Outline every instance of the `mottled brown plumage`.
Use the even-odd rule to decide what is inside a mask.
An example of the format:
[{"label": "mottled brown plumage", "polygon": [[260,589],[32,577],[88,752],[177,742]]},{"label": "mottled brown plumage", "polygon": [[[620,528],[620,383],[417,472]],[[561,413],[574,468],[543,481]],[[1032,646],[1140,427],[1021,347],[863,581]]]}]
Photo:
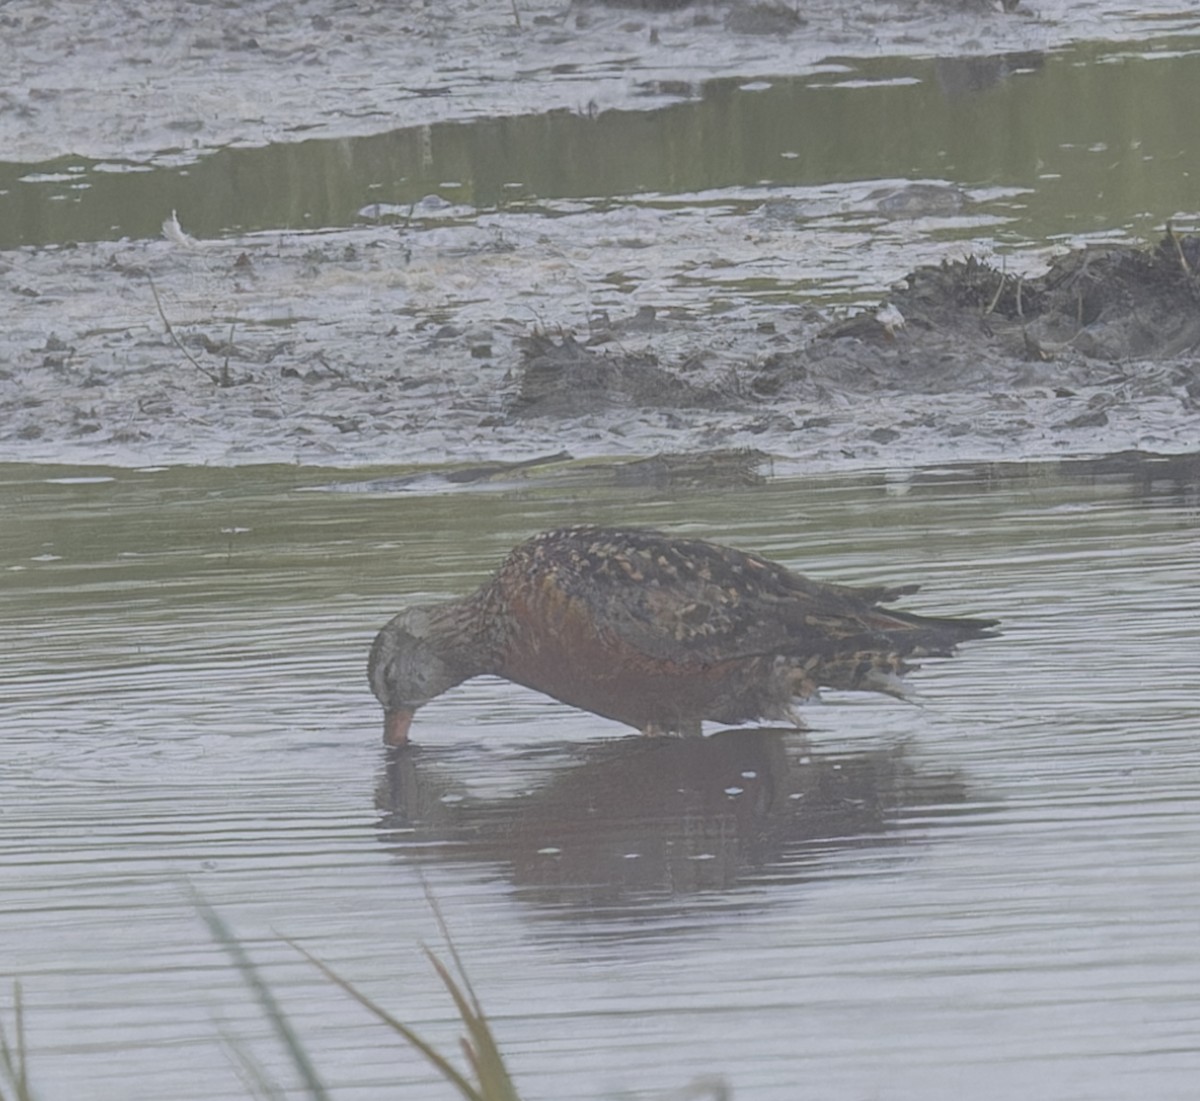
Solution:
[{"label": "mottled brown plumage", "polygon": [[393,618],[376,636],[367,670],[372,689],[385,708],[385,741],[404,743],[414,710],[472,675],[496,674],[573,705],[651,733],[699,733],[703,719],[732,724],[758,719],[797,721],[792,701],[814,696],[822,686],[902,694],[897,679],[910,669],[906,658],[951,654],[958,642],[989,635],[993,620],[923,617],[880,607],[917,587],[858,588],[815,582],[763,557],[700,540],[679,538],[643,529],[580,527],[545,532],[516,547],[486,584],[462,599],[410,608]]}]

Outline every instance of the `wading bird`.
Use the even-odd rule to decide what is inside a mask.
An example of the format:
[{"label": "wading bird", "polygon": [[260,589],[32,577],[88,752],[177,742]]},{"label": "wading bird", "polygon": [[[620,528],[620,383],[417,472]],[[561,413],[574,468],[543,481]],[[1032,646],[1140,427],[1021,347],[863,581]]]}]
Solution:
[{"label": "wading bird", "polygon": [[464,598],[406,608],[385,625],[374,640],[368,666],[369,685],[385,710],[384,741],[394,746],[406,743],[414,711],[471,676],[494,674],[650,734],[699,734],[704,719],[730,725],[761,719],[800,722],[793,703],[815,696],[822,686],[905,695],[899,678],[913,668],[905,659],[949,655],[961,641],[993,635],[994,620],[930,617],[890,610],[880,606],[917,590],[917,586],[858,588],[814,581],[763,557],[713,543],[641,529],[582,526],[544,532],[515,547],[488,582]]}]

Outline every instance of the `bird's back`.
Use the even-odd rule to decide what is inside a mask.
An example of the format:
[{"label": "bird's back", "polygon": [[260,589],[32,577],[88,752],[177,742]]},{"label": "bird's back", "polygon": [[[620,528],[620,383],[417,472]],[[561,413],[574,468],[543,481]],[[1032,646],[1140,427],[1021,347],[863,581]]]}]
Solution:
[{"label": "bird's back", "polygon": [[506,622],[499,673],[569,702],[642,728],[704,718],[735,722],[780,710],[779,693],[807,695],[821,686],[887,688],[867,681],[869,672],[904,673],[906,656],[950,652],[958,641],[986,634],[992,621],[924,617],[885,610],[879,604],[915,589],[861,589],[815,582],[763,557],[700,540],[677,538],[644,529],[579,527],[546,532],[516,547],[485,590],[488,605]]}]

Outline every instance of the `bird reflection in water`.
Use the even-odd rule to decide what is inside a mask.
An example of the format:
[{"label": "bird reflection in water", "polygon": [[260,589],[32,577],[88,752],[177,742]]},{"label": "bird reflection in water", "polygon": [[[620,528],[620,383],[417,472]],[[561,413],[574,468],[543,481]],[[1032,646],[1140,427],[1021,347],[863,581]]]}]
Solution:
[{"label": "bird reflection in water", "polygon": [[377,790],[383,841],[406,860],[445,862],[463,860],[497,863],[530,902],[577,911],[640,905],[757,882],[793,882],[830,875],[829,861],[849,849],[893,845],[902,837],[896,822],[915,806],[937,815],[967,800],[961,776],[915,765],[903,744],[850,753],[821,753],[796,730],[738,729],[699,739],[626,738],[599,743],[539,745],[532,755],[488,764],[487,789],[496,790],[497,773],[509,768],[516,792],[508,795],[474,794],[484,777],[456,775],[456,768],[479,769],[479,758],[412,745],[391,753]]}]

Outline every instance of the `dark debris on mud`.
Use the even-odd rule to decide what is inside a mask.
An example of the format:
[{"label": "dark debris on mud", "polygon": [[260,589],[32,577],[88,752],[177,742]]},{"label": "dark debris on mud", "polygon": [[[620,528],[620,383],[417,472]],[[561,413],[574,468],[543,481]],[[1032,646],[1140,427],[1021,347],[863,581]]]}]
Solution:
[{"label": "dark debris on mud", "polygon": [[[841,395],[883,391],[930,394],[1018,388],[1032,384],[1067,387],[1094,385],[1114,380],[1114,365],[1126,370],[1137,363],[1173,363],[1171,372],[1141,373],[1144,384],[1178,388],[1187,402],[1200,401],[1200,371],[1193,357],[1200,346],[1200,237],[1180,237],[1169,231],[1156,247],[1102,246],[1073,251],[1055,260],[1044,274],[1029,279],[1010,274],[974,257],[917,269],[879,306],[826,326],[805,343],[771,353],[749,366],[740,384],[724,387],[693,384],[649,354],[595,353],[563,335],[558,342],[542,334],[527,341],[518,391],[508,410],[513,416],[576,416],[619,406],[736,408],[783,398],[819,402]],[[1091,423],[1104,424],[1102,413],[1090,412]]]},{"label": "dark debris on mud", "polygon": [[512,416],[576,416],[624,407],[657,408],[727,408],[733,396],[719,388],[695,385],[659,364],[657,358],[650,354],[598,353],[578,343],[571,334],[563,334],[557,342],[546,334],[535,333],[523,341],[519,389],[508,405]]}]

